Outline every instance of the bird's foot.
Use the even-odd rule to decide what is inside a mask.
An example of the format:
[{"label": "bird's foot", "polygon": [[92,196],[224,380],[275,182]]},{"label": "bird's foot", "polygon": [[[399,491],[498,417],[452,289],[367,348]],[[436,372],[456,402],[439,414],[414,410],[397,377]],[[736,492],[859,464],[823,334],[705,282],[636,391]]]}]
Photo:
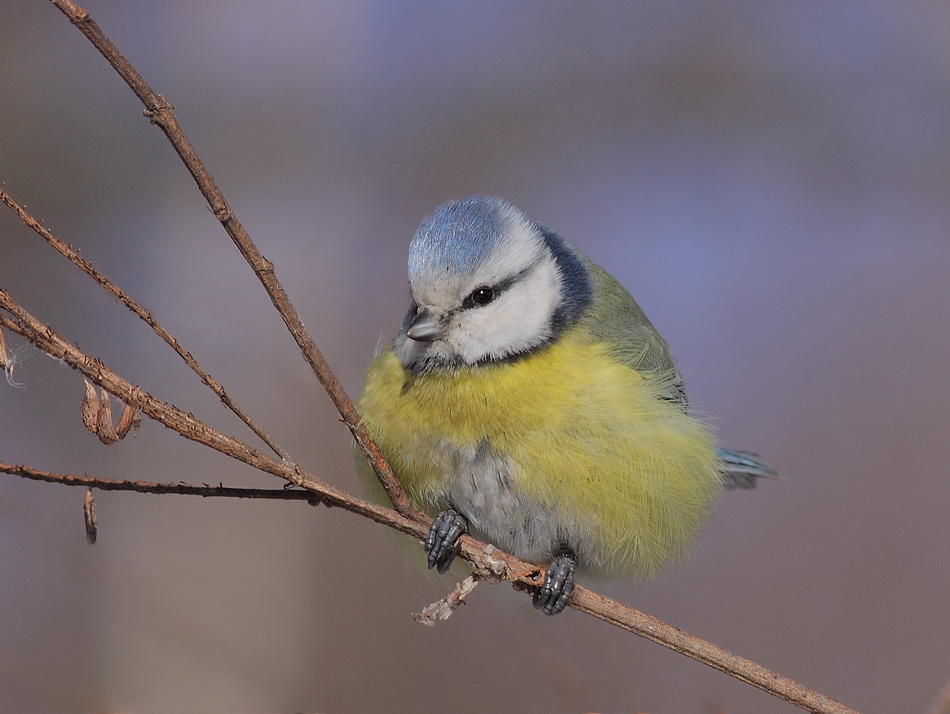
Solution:
[{"label": "bird's foot", "polygon": [[439,573],[444,573],[448,570],[459,551],[459,539],[468,527],[468,520],[457,511],[449,509],[440,512],[431,525],[424,545],[427,556],[428,568],[436,567]]},{"label": "bird's foot", "polygon": [[535,608],[542,609],[546,615],[556,615],[564,610],[574,589],[577,563],[576,556],[572,553],[564,553],[555,557],[546,570],[543,585],[534,593],[533,602]]}]

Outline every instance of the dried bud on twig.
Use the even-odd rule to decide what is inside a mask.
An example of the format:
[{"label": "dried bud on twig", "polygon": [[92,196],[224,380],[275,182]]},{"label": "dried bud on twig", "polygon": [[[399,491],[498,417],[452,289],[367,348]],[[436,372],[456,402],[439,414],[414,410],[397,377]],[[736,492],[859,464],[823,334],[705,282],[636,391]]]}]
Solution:
[{"label": "dried bud on twig", "polygon": [[126,436],[130,429],[133,430],[133,436],[137,436],[141,423],[141,414],[139,410],[127,404],[125,404],[116,427],[116,433],[119,439],[123,439]]},{"label": "dried bud on twig", "polygon": [[97,421],[97,415],[99,408],[99,400],[94,387],[89,381],[84,379],[85,389],[85,393],[81,403],[82,421],[87,430],[94,434],[98,434]]},{"label": "dried bud on twig", "polygon": [[90,487],[86,493],[84,501],[84,519],[87,543],[91,545],[96,543],[97,537],[97,523],[96,508],[93,496],[93,492]]},{"label": "dried bud on twig", "polygon": [[0,370],[8,374],[8,377],[12,370],[13,366],[6,349],[4,333],[2,329],[0,329]]},{"label": "dried bud on twig", "polygon": [[460,605],[464,604],[464,600],[474,589],[480,581],[479,577],[473,574],[457,584],[452,592],[444,598],[425,607],[421,613],[412,614],[413,619],[426,626],[434,626],[437,622],[447,620]]},{"label": "dried bud on twig", "polygon": [[116,442],[120,439],[114,430],[111,406],[111,399],[108,393],[103,389],[101,389],[96,424],[96,433],[102,443],[108,445]]},{"label": "dried bud on twig", "polygon": [[81,407],[83,423],[88,430],[97,436],[103,444],[109,445],[125,437],[131,429],[136,436],[141,425],[141,414],[139,410],[125,404],[117,426],[113,428],[113,422],[110,396],[105,390],[101,390],[101,397],[97,394],[94,387],[89,381],[84,379],[85,387],[85,393]]}]

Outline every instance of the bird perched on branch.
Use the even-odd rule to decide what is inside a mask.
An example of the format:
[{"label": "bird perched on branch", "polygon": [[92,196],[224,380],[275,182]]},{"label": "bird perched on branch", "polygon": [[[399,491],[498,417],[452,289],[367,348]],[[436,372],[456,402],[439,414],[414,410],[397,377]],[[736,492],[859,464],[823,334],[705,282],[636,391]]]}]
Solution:
[{"label": "bird perched on branch", "polygon": [[469,532],[522,559],[546,566],[543,585],[534,593],[534,604],[548,614],[559,614],[569,602],[577,569],[597,577],[645,577],[686,552],[721,489],[753,486],[757,477],[776,474],[749,454],[718,449],[707,425],[690,415],[682,381],[667,344],[623,286],[551,230],[527,218],[518,208],[496,196],[475,196],[442,204],[420,225],[409,246],[408,274],[412,303],[397,338],[380,352],[369,368],[358,411],[413,503],[435,518],[425,544],[429,566],[445,572],[455,557],[460,534]]}]

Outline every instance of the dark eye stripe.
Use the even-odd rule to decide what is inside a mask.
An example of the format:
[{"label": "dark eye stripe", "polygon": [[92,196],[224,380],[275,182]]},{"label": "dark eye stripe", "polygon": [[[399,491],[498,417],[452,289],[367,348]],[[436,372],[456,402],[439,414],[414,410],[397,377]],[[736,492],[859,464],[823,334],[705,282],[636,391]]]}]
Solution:
[{"label": "dark eye stripe", "polygon": [[[541,261],[537,260],[518,273],[512,275],[493,286],[481,286],[475,290],[464,299],[461,308],[465,310],[486,305],[493,301],[505,290],[513,284],[519,281],[534,270]],[[486,292],[490,293],[490,297],[484,296],[480,298],[475,295]]]}]

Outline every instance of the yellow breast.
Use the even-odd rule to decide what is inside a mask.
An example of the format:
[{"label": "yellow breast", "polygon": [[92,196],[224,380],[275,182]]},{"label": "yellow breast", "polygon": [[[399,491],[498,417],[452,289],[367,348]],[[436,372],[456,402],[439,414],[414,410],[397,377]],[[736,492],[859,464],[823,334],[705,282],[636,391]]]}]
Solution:
[{"label": "yellow breast", "polygon": [[706,428],[661,396],[669,386],[663,379],[647,378],[616,360],[607,348],[576,328],[566,331],[555,344],[515,361],[412,377],[390,349],[381,354],[371,366],[358,407],[363,419],[412,498],[426,511],[437,511],[436,497],[455,476],[456,454],[485,445],[510,463],[512,487],[525,498],[556,514],[579,544],[582,565],[594,573],[646,575],[688,547],[720,487],[715,445]]}]

